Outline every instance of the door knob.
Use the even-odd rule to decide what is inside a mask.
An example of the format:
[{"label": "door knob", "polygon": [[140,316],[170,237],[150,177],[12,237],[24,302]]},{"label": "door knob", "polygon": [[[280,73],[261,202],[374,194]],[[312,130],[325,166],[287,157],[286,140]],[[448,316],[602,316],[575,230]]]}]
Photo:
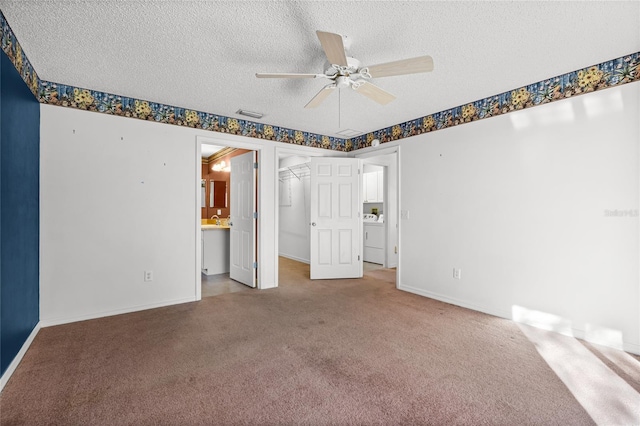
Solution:
[{"label": "door knob", "polygon": [[233,224],[232,222],[228,222],[228,224],[230,227],[234,225]]},{"label": "door knob", "polygon": [[314,222],[311,223],[312,226],[316,226],[316,223]]}]

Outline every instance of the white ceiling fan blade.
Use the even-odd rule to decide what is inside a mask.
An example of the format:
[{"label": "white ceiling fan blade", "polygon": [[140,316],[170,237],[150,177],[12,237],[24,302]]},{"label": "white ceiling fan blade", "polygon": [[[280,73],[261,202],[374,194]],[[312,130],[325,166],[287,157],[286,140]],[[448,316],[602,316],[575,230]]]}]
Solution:
[{"label": "white ceiling fan blade", "polygon": [[343,40],[342,36],[338,34],[320,31],[316,31],[319,40],[330,64],[340,65],[346,67],[348,66]]},{"label": "white ceiling fan blade", "polygon": [[401,75],[429,72],[434,69],[433,60],[429,55],[419,57],[401,60],[370,66],[366,68],[373,79],[374,78]]},{"label": "white ceiling fan blade", "polygon": [[293,73],[256,73],[256,78],[310,78],[327,77],[323,74],[315,74]]},{"label": "white ceiling fan blade", "polygon": [[305,106],[305,108],[314,108],[320,105],[332,92],[336,88],[336,84],[331,84],[326,86],[317,93]]},{"label": "white ceiling fan blade", "polygon": [[365,81],[358,81],[359,85],[354,85],[353,88],[359,93],[371,99],[380,104],[385,105],[394,100],[395,96],[373,84],[369,82]]}]

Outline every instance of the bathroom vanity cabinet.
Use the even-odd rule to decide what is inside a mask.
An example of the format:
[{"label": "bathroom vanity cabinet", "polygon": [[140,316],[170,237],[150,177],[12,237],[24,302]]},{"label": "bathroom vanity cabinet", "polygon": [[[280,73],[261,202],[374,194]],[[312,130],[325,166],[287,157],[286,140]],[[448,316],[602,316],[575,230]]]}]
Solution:
[{"label": "bathroom vanity cabinet", "polygon": [[220,226],[210,225],[202,227],[202,266],[201,264],[202,272],[206,275],[214,275],[230,272],[230,231],[228,226]]}]

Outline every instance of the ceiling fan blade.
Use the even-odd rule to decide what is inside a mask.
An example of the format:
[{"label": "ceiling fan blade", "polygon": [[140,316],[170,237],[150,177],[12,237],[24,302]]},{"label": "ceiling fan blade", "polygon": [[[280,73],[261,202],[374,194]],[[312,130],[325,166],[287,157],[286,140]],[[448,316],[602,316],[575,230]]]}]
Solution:
[{"label": "ceiling fan blade", "polygon": [[361,81],[359,85],[354,85],[354,90],[363,95],[371,99],[380,104],[385,105],[394,100],[395,96],[375,85],[369,82],[365,81]]},{"label": "ceiling fan blade", "polygon": [[316,31],[319,40],[330,64],[340,65],[346,67],[348,66],[343,40],[342,36],[338,34],[320,31]]},{"label": "ceiling fan blade", "polygon": [[256,78],[317,78],[321,76],[324,77],[326,76],[323,74],[315,74],[293,73],[256,73]]},{"label": "ceiling fan blade", "polygon": [[326,86],[317,93],[305,106],[305,108],[314,108],[320,105],[332,92],[336,88],[336,84],[331,84]]},{"label": "ceiling fan blade", "polygon": [[419,57],[395,61],[371,66],[367,67],[368,71],[372,78],[411,74],[429,72],[434,69],[433,60],[429,55]]}]

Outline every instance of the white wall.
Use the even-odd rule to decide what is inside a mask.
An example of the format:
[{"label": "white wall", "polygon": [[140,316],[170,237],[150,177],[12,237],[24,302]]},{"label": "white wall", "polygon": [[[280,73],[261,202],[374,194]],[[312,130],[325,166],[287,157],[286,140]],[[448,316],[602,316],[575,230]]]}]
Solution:
[{"label": "white wall", "polygon": [[384,203],[378,203],[366,202],[368,203],[363,203],[363,213],[369,214],[373,214],[372,211],[373,208],[377,209],[378,215],[386,213],[385,211],[385,207]]},{"label": "white wall", "polygon": [[[407,139],[401,143],[401,210],[409,212],[409,219],[401,219],[400,288],[427,296],[508,318],[519,308],[552,314],[568,322],[576,337],[588,337],[594,330],[603,329],[621,336],[626,350],[640,354],[639,235],[637,211],[639,190],[639,83],[626,85]],[[606,217],[604,210],[635,210],[636,217]],[[452,269],[462,268],[462,279],[454,280]]]},{"label": "white wall", "polygon": [[[628,85],[403,140],[400,153],[401,209],[410,212],[410,218],[401,222],[400,288],[509,318],[515,306],[550,313],[569,320],[577,336],[599,326],[622,333],[625,349],[640,353],[640,299],[638,257],[639,217],[605,217],[604,210],[638,210],[639,181],[638,148],[639,84]],[[70,109],[45,105],[41,106],[41,321],[43,326],[195,299],[196,260],[196,163],[195,140],[219,144],[253,144],[261,149],[260,196],[259,284],[263,289],[277,285],[278,217],[276,190],[277,175],[276,158],[282,144]],[[144,284],[141,273],[146,269],[154,270],[154,282]],[[452,268],[462,268],[462,280],[452,279]]]},{"label": "white wall", "polygon": [[310,231],[309,227],[310,219],[310,178],[307,174],[299,179],[295,177],[285,177],[290,189],[291,199],[291,204],[288,206],[279,206],[279,254],[286,257],[306,263],[310,263]]},{"label": "white wall", "polygon": [[[229,135],[216,135],[205,131],[42,104],[41,109],[40,281],[41,321],[44,326],[189,301],[197,299],[196,281],[199,277],[197,251],[199,233],[198,176],[200,166],[196,152],[196,141],[259,149],[261,164],[259,171],[259,208],[262,213],[258,221],[259,287],[266,288],[277,286],[277,236],[275,185],[277,172],[275,151],[277,143]],[[143,282],[144,270],[153,270],[154,281]]]}]

